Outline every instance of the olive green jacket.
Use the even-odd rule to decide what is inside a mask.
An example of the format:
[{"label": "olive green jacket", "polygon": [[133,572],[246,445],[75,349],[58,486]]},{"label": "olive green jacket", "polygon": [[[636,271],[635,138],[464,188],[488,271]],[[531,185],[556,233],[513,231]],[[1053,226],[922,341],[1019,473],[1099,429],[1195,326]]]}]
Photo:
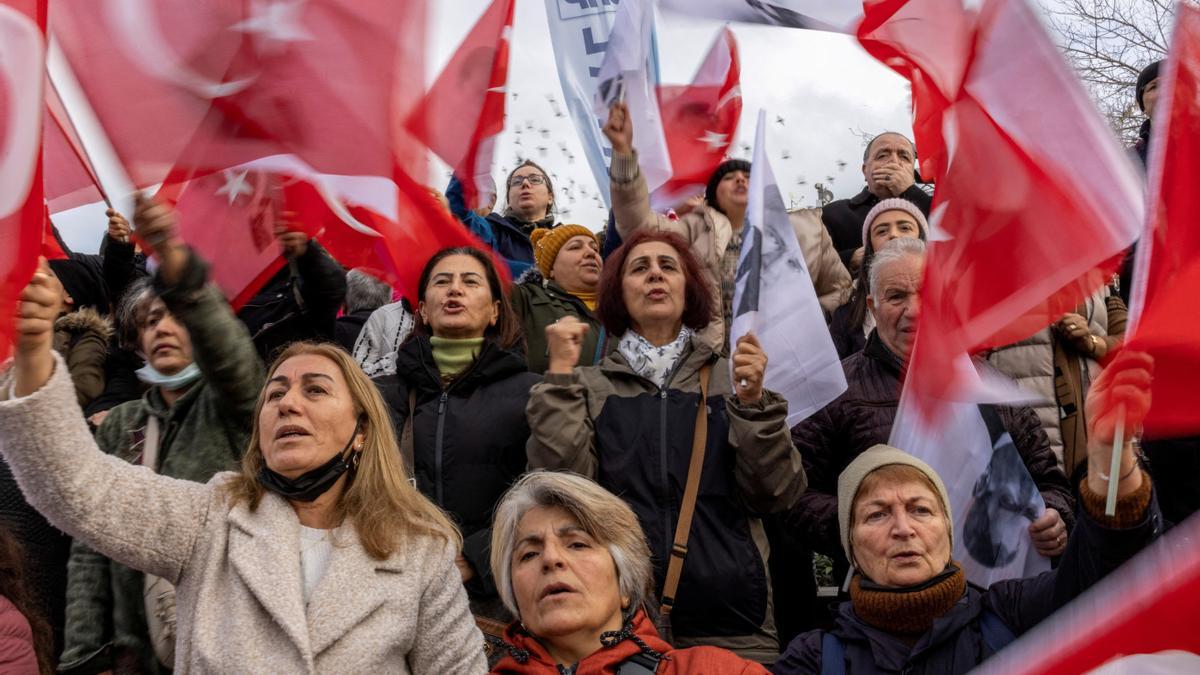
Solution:
[{"label": "olive green jacket", "polygon": [[567,292],[554,281],[545,279],[538,268],[530,268],[512,288],[512,300],[514,309],[521,319],[526,343],[526,360],[530,372],[544,374],[549,364],[548,346],[545,334],[546,327],[566,316],[572,316],[589,325],[589,330],[582,340],[579,366],[597,365],[616,345],[615,341],[610,340],[594,313],[588,309],[583,301]]},{"label": "olive green jacket", "polygon": [[[188,330],[196,363],[203,376],[171,407],[164,402],[158,387],[152,387],[142,398],[114,407],[95,434],[100,450],[139,464],[148,416],[153,415],[159,419],[160,439],[157,471],[165,476],[206,483],[215,473],[235,469],[247,444],[256,402],[265,376],[250,336],[215,286],[207,284],[207,265],[194,254],[178,285],[164,289],[156,278],[155,287],[168,309]],[[131,659],[147,672],[161,671],[150,648],[143,603],[142,574],[105,558],[78,541],[73,544],[68,573],[65,643],[59,668],[60,672],[89,673],[114,668],[114,658]]]}]

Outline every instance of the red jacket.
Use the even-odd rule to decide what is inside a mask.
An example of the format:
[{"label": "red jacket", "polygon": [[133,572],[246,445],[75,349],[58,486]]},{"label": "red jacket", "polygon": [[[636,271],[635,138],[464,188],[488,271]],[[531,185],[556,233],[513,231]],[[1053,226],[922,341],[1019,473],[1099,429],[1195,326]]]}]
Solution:
[{"label": "red jacket", "polygon": [[[638,611],[630,624],[626,626],[630,634],[619,638],[609,646],[602,646],[578,664],[575,675],[612,675],[619,664],[643,650],[642,645],[663,659],[655,675],[765,675],[769,672],[758,663],[745,660],[726,650],[714,647],[695,647],[684,649],[675,649],[661,639],[644,611]],[[556,663],[540,642],[515,623],[505,631],[506,654],[492,669],[493,675],[559,675]]]}]

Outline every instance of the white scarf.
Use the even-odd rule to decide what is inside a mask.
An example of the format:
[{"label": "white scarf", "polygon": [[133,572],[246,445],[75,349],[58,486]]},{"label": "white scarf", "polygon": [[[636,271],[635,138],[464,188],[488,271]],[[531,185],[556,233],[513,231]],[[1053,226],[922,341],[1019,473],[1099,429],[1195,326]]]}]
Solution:
[{"label": "white scarf", "polygon": [[632,330],[628,330],[619,341],[618,350],[635,372],[653,382],[661,389],[665,386],[684,350],[690,341],[693,331],[685,325],[674,341],[658,348]]}]

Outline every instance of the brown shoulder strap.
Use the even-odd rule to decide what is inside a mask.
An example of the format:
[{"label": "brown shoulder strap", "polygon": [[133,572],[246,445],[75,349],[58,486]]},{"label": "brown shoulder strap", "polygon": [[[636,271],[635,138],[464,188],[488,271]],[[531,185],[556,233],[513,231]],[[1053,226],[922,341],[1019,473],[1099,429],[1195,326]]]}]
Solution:
[{"label": "brown shoulder strap", "polygon": [[407,415],[401,435],[400,446],[404,468],[410,482],[415,485],[415,461],[413,433],[416,398],[416,388],[410,385],[408,396],[408,404]]},{"label": "brown shoulder strap", "polygon": [[664,617],[669,616],[675,601],[675,596],[680,580],[694,513],[707,442],[707,394],[711,366],[707,364],[701,367],[699,378],[701,397],[696,419],[692,451],[687,478],[662,594],[660,613]]}]

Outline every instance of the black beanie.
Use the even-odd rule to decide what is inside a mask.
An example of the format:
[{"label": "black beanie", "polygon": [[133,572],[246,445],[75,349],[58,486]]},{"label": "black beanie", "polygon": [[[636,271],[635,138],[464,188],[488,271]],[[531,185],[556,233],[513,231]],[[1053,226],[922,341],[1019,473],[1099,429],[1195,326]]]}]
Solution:
[{"label": "black beanie", "polygon": [[1160,67],[1163,61],[1159,60],[1148,65],[1140,74],[1137,80],[1135,97],[1140,109],[1144,112],[1145,108],[1143,100],[1143,94],[1145,89],[1150,82],[1158,77]]},{"label": "black beanie", "polygon": [[720,164],[711,176],[707,184],[705,192],[705,199],[707,204],[713,208],[723,213],[717,203],[716,196],[716,190],[718,185],[727,174],[734,171],[742,171],[748,174],[751,169],[751,163],[745,160],[735,159],[731,159],[725,161]]}]

